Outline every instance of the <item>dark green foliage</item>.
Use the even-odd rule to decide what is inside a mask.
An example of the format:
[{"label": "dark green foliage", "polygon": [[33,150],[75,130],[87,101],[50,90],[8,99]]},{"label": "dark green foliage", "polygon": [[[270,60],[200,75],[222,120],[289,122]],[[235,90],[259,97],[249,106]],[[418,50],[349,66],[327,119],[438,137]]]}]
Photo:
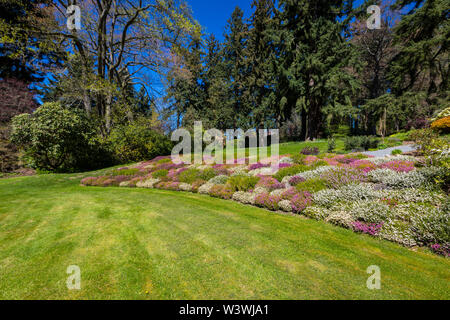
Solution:
[{"label": "dark green foliage", "polygon": [[380,142],[380,141],[377,137],[367,136],[353,136],[351,137],[347,137],[344,142],[345,148],[348,151],[364,151],[377,148]]},{"label": "dark green foliage", "polygon": [[56,103],[47,103],[37,109],[32,115],[28,114],[24,114],[14,117],[12,123],[12,128],[11,141],[20,148],[25,151],[27,161],[29,165],[37,169],[53,171],[68,171],[94,169],[107,166],[112,164],[112,160],[107,151],[97,139],[97,131],[94,123],[87,118],[86,114],[80,111],[67,109]]},{"label": "dark green foliage", "polygon": [[166,136],[152,129],[151,122],[144,117],[129,124],[116,126],[116,127],[112,129],[111,133],[107,140],[119,163],[125,163],[141,161],[155,158],[157,156],[170,155],[173,144]]}]

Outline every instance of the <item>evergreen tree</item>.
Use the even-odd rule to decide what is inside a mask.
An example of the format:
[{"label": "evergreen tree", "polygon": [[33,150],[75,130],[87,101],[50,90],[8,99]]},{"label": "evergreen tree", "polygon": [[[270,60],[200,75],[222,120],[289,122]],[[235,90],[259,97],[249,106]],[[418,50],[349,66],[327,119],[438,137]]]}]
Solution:
[{"label": "evergreen tree", "polygon": [[244,54],[246,46],[247,34],[247,26],[243,20],[243,11],[238,7],[236,7],[227,23],[225,36],[224,51],[225,66],[231,89],[231,101],[232,101],[234,117],[233,128],[245,127],[248,122],[248,118],[246,112],[248,109],[247,101],[244,100],[243,85],[247,71],[245,67]]},{"label": "evergreen tree", "polygon": [[348,43],[345,38],[352,12],[352,1],[342,1],[320,0],[316,1],[298,0],[281,0],[277,14],[279,32],[273,32],[274,39],[278,44],[277,60],[276,71],[278,75],[275,106],[279,125],[287,120],[295,109],[301,113],[302,125],[302,139],[316,139],[323,132],[324,112],[331,114],[334,109],[351,105],[351,96],[355,93],[357,86],[355,79],[346,68],[357,64],[355,48]]}]

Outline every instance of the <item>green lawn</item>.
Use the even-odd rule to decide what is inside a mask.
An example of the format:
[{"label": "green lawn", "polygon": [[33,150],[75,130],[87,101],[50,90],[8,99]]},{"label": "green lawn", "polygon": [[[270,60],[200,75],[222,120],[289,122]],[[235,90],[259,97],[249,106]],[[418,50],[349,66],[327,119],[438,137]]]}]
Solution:
[{"label": "green lawn", "polygon": [[[142,189],[79,187],[79,175],[47,175],[0,180],[0,299],[346,299],[450,299],[450,261],[425,251],[414,252],[395,244],[361,235],[320,222],[279,214],[231,202],[194,194]],[[82,273],[82,291],[68,291],[66,287],[66,268],[70,265],[79,265]],[[371,291],[366,288],[366,268],[371,265],[381,266],[382,290]]]}]

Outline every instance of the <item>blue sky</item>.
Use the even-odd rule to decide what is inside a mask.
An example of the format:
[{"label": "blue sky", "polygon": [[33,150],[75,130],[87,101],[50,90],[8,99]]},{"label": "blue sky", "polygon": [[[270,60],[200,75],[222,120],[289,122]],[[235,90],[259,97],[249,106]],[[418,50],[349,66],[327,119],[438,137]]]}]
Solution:
[{"label": "blue sky", "polygon": [[[222,40],[225,26],[236,6],[239,6],[244,12],[244,17],[246,18],[250,16],[252,12],[251,6],[252,0],[186,0],[192,9],[194,17],[205,29],[205,33],[213,33],[217,39]],[[359,5],[364,1],[362,0],[355,1],[355,5]]]},{"label": "blue sky", "polygon": [[252,0],[187,0],[193,11],[194,18],[204,27],[206,33],[213,33],[218,39],[223,40],[223,34],[227,21],[230,17],[236,6],[239,6],[244,12],[247,18],[251,13],[251,6]]}]

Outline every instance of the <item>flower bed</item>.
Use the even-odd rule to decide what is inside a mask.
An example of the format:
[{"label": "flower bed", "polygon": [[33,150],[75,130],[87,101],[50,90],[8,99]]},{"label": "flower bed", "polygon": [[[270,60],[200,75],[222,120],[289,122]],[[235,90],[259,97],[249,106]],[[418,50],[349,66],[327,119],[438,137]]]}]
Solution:
[{"label": "flower bed", "polygon": [[415,168],[415,158],[402,156],[381,158],[368,158],[360,154],[338,155],[327,154],[322,156],[303,155],[281,158],[278,172],[274,172],[272,167],[265,162],[249,165],[244,164],[218,165],[175,165],[166,157],[159,157],[151,161],[143,162],[131,167],[115,169],[102,176],[84,178],[80,183],[85,186],[154,188],[168,190],[198,193],[260,207],[275,211],[279,210],[299,214],[372,236],[382,238],[408,246],[428,246],[433,252],[448,256],[450,246],[450,227],[449,196],[436,188],[434,181],[439,169],[433,167]]}]

